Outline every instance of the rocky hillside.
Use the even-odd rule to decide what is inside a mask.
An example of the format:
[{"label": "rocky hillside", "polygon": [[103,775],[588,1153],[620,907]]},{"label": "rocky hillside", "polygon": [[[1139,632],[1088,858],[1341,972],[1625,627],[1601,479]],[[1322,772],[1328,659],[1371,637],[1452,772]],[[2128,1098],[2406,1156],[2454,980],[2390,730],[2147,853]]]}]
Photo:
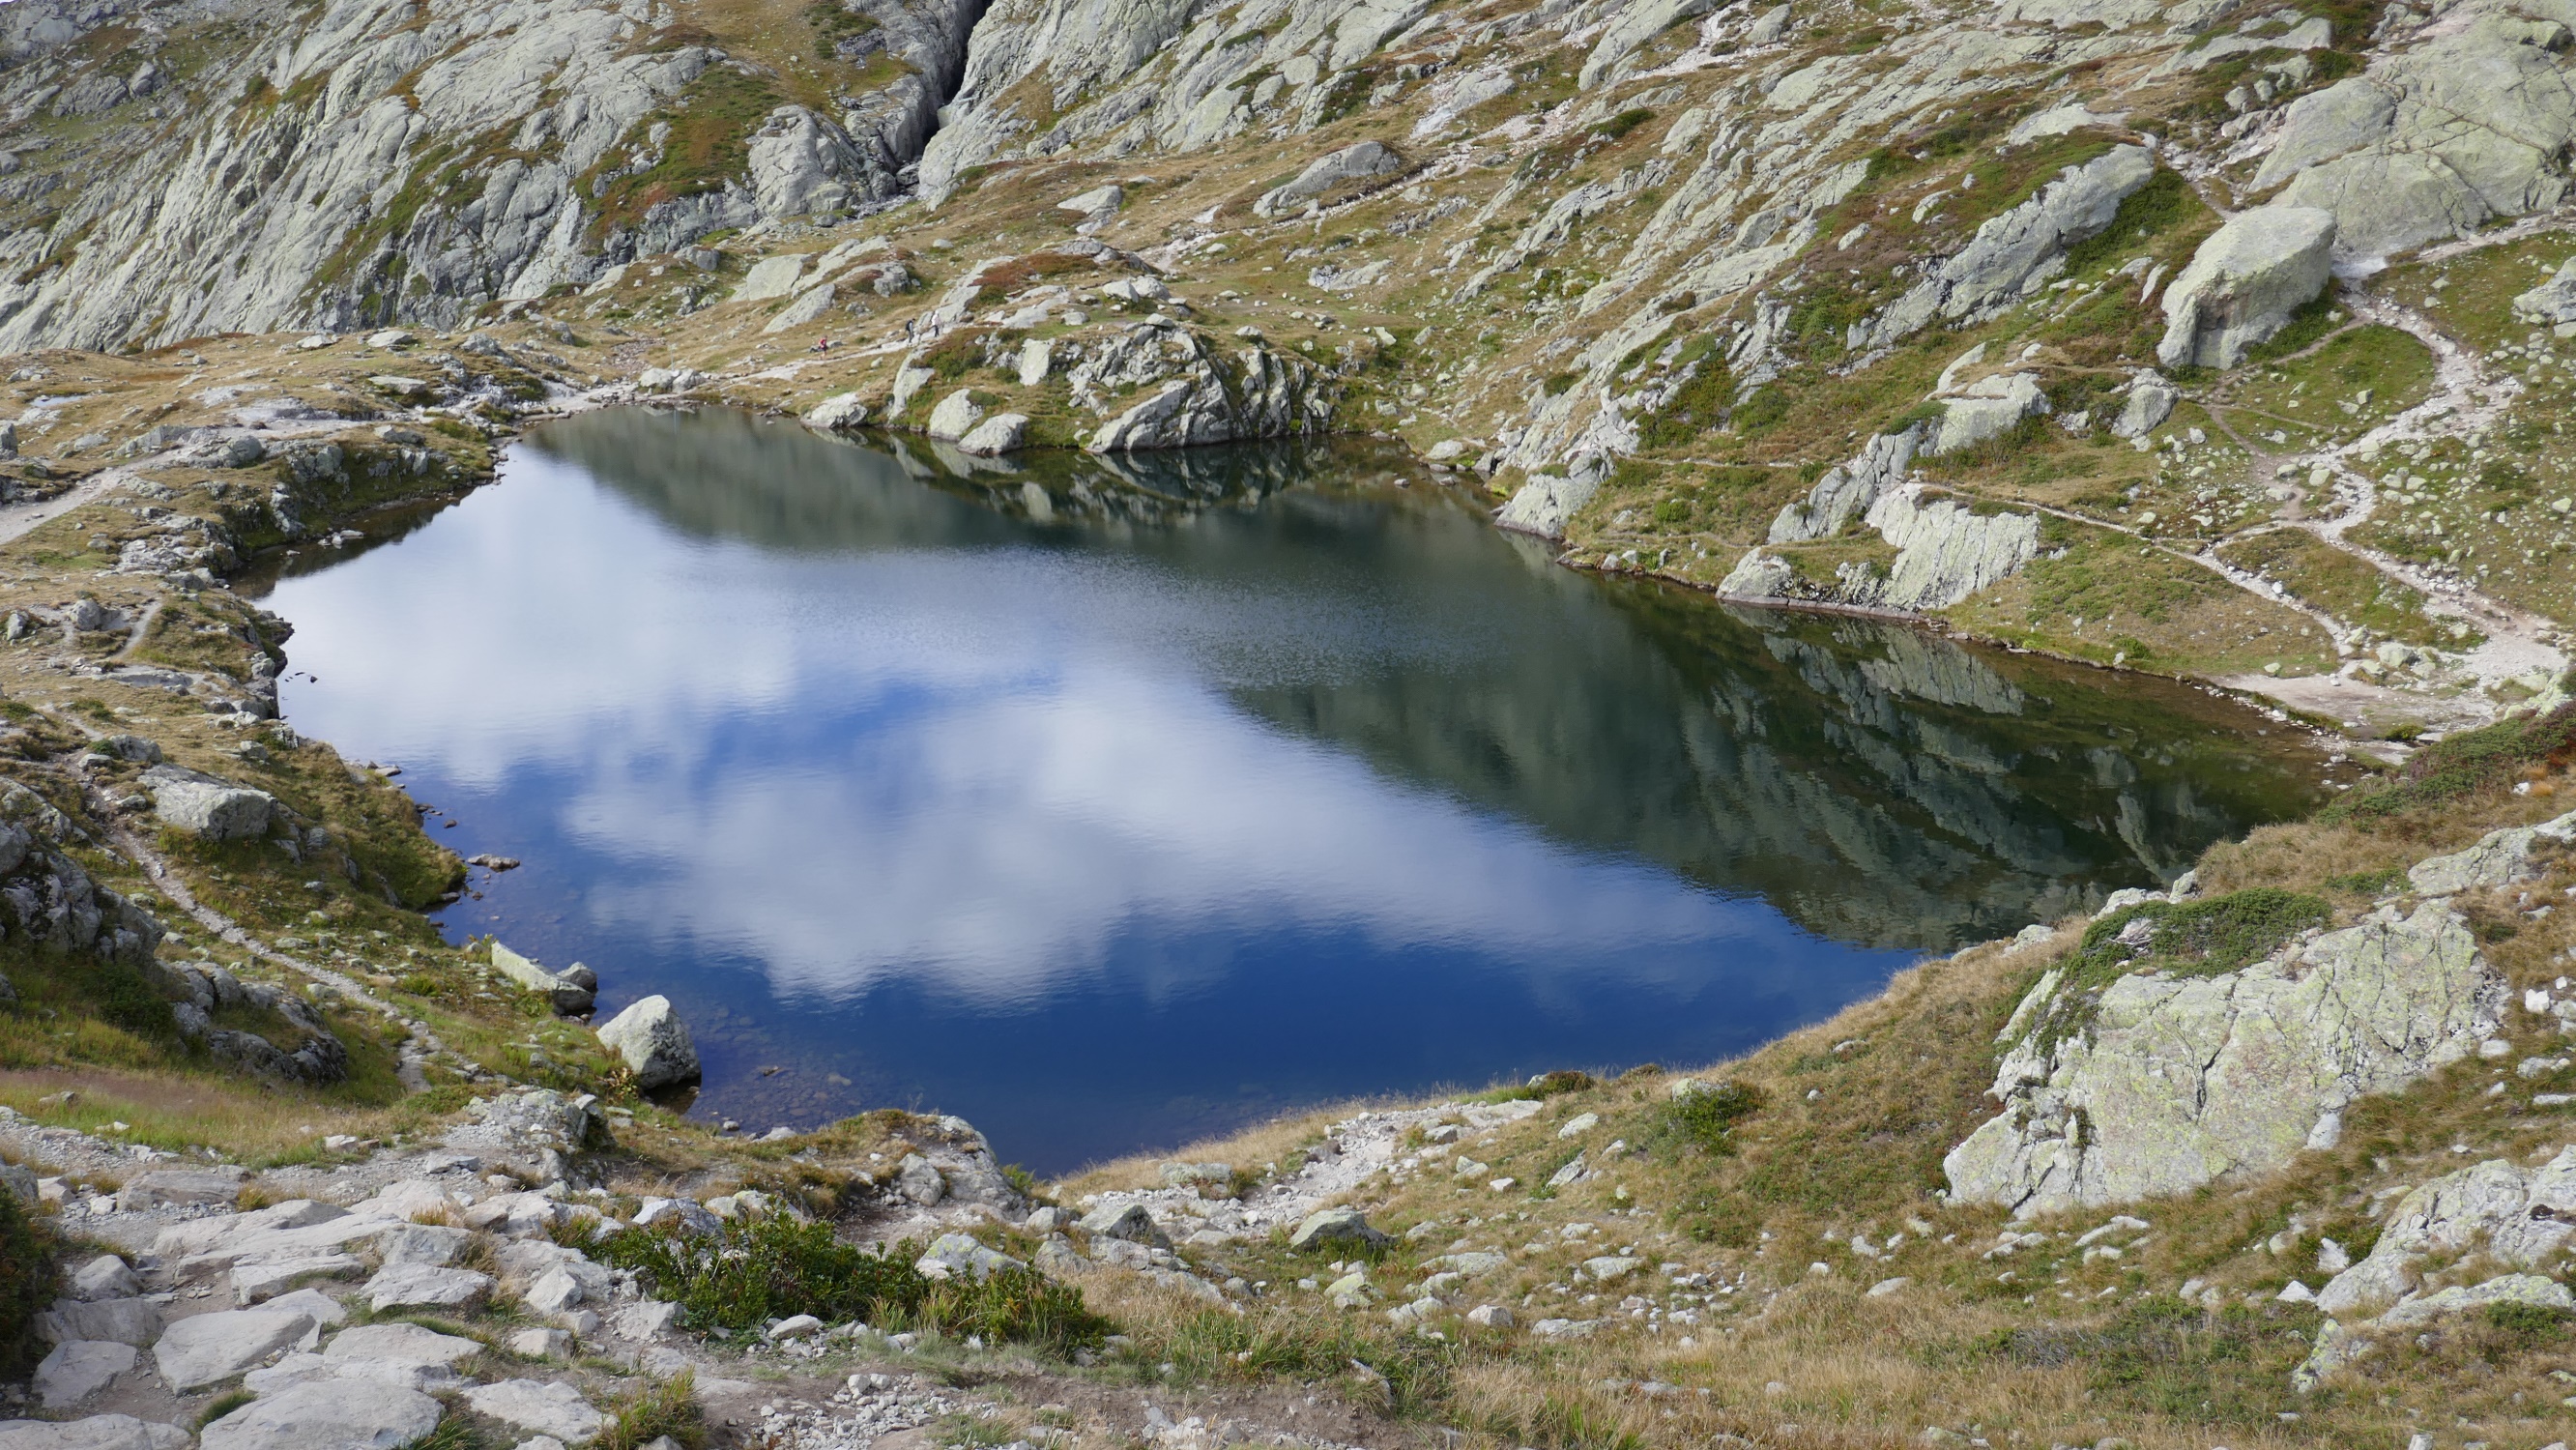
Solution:
[{"label": "rocky hillside", "polygon": [[[7,1446],[564,1443],[992,1447],[1853,1445],[2562,1447],[2571,1436],[2570,1135],[2576,728],[2561,621],[2576,611],[2570,30],[2561,0],[2273,4],[2224,0],[1737,0],[998,0],[281,3],[17,0],[0,28],[0,798],[0,1099],[12,1197],[86,1250],[57,1283],[0,1207],[0,1302],[59,1303],[22,1341],[40,1426],[0,1425]],[[1799,872],[1764,820],[1824,820],[1917,862],[1908,837],[1974,799],[2010,869],[1963,922],[2000,935],[1744,1061],[1600,1082],[1573,1072],[1463,1100],[1327,1114],[1048,1188],[1006,1175],[966,1124],[893,1112],[756,1143],[704,1131],[644,1095],[686,1071],[673,1021],[582,1022],[596,981],[439,936],[421,912],[516,864],[439,850],[397,780],[273,719],[289,641],[236,583],[280,557],[361,547],[458,498],[531,414],[677,398],[801,416],[817,454],[862,429],[884,445],[846,478],[938,487],[997,512],[1168,520],[1193,508],[1189,443],[1377,433],[1376,466],[1484,505],[1572,566],[1654,575],[1746,602],[1885,616],[2247,692],[2377,764],[2311,820],[2172,862],[2174,889],[2059,921],[2066,842],[2017,836],[2015,800],[2087,801],[2104,833],[2223,806],[2182,755],[2130,778],[2070,708],[2058,774],[1981,765],[1973,731],[1939,742],[1843,728],[1889,697],[1993,699],[2013,687],[1892,622],[1886,671],[1837,679],[1780,632],[1761,699],[1717,698],[1687,673],[1626,700],[1572,671],[1541,719],[1457,699],[1247,698],[1484,791],[1474,752],[1512,728],[1589,757],[1511,803],[1564,831]],[[1892,764],[1829,800],[1729,790],[1645,808],[1620,770],[1651,719],[1689,741],[1856,742]],[[563,430],[637,496],[702,507],[648,416]],[[831,470],[788,459],[770,504],[800,534],[845,528]]]},{"label": "rocky hillside", "polygon": [[1659,574],[1739,597],[1948,619],[1975,632],[2082,658],[2224,680],[2369,735],[2435,733],[2556,695],[2568,594],[2558,329],[2576,316],[2557,216],[2576,119],[2565,19],[2543,0],[2468,0],[2438,7],[2030,0],[1977,11],[1905,1],[1184,4],[1150,0],[658,5],[58,5],[9,10],[0,346],[158,347],[221,330],[353,330],[534,312],[634,342],[616,374],[842,426],[918,429],[977,457],[1052,445],[1115,452],[1330,430],[1387,432],[1493,490],[1506,526],[1564,538],[1570,563]]}]

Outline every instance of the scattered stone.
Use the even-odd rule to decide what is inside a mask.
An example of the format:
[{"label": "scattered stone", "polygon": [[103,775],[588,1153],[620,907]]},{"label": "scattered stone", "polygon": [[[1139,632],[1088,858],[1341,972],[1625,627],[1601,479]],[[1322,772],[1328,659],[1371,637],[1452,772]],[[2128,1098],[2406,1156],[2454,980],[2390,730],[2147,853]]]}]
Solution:
[{"label": "scattered stone", "polygon": [[1506,1329],[1514,1327],[1517,1322],[1514,1312],[1507,1306],[1488,1304],[1469,1310],[1465,1317],[1470,1324],[1485,1328]]},{"label": "scattered stone", "polygon": [[1005,412],[987,417],[967,430],[956,442],[962,452],[978,456],[997,456],[1019,450],[1024,444],[1030,419],[1025,414]]},{"label": "scattered stone", "polygon": [[316,1331],[315,1321],[307,1314],[267,1310],[229,1310],[197,1315],[172,1325],[152,1348],[160,1378],[173,1390],[183,1393],[236,1378],[301,1342]]},{"label": "scattered stone", "polygon": [[1394,1243],[1393,1237],[1369,1226],[1360,1210],[1343,1207],[1322,1209],[1306,1218],[1291,1235],[1288,1247],[1302,1253],[1342,1245],[1353,1245],[1373,1249]]},{"label": "scattered stone", "polygon": [[835,431],[859,427],[867,421],[868,408],[855,392],[834,395],[823,400],[805,413],[802,420],[806,425],[820,430]]},{"label": "scattered stone", "polygon": [[647,1091],[700,1079],[700,1061],[688,1029],[667,999],[659,994],[643,997],[596,1030],[599,1040],[622,1058],[635,1076],[637,1088]]},{"label": "scattered stone", "polygon": [[77,1404],[105,1389],[119,1375],[135,1367],[139,1352],[133,1344],[104,1341],[71,1340],[56,1345],[36,1368],[31,1384],[41,1404],[48,1410],[61,1410]]},{"label": "scattered stone", "polygon": [[606,1423],[605,1417],[589,1405],[574,1387],[558,1382],[515,1379],[467,1389],[464,1397],[476,1412],[536,1434],[550,1435],[571,1444],[591,1439]]}]

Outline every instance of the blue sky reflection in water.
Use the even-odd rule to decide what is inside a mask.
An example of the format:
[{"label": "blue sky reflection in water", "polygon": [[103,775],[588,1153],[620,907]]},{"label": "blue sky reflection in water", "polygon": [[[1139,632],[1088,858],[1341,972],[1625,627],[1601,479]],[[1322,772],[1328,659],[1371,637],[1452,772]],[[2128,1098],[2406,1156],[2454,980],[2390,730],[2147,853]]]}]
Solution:
[{"label": "blue sky reflection in water", "polygon": [[268,603],[295,623],[287,717],[355,758],[396,762],[446,844],[525,860],[443,915],[451,938],[489,931],[546,961],[597,967],[605,1012],[660,991],[695,1025],[709,1071],[697,1114],[802,1126],[887,1103],[959,1112],[1040,1172],[1179,1142],[1300,1104],[1583,1066],[1697,1063],[1742,1049],[1868,993],[1904,962],[2181,869],[2205,843],[2310,802],[2314,762],[2252,717],[2178,688],[1982,652],[1874,623],[1733,612],[1681,591],[1554,570],[1543,547],[1495,533],[1462,494],[1393,484],[1385,459],[1361,450],[1230,450],[1124,464],[1046,457],[1025,473],[950,471],[916,445],[865,449],[738,417],[621,411],[556,423],[513,452],[500,483],[430,517],[387,521],[353,554],[296,559]]}]

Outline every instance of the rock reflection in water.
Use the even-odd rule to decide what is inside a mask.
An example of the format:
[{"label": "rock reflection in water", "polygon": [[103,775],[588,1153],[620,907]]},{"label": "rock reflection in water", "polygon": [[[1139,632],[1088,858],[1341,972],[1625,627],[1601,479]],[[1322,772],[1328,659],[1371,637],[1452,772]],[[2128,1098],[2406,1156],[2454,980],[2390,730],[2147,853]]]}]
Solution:
[{"label": "rock reflection in water", "polygon": [[[864,446],[729,415],[626,411],[551,425],[511,461],[507,478],[387,548],[282,583],[273,603],[299,625],[291,717],[354,754],[402,761],[416,787],[463,817],[459,845],[528,861],[448,914],[451,933],[497,931],[526,951],[602,967],[602,1010],[664,991],[704,1030],[707,1115],[798,1124],[889,1101],[960,1111],[1040,1169],[1181,1140],[1292,1104],[1563,1066],[1706,1060],[1833,1011],[1917,952],[1996,933],[2179,870],[2207,841],[2304,805],[2307,763],[2194,692],[1980,651],[1884,624],[1724,610],[1684,591],[1557,570],[1541,545],[1494,532],[1479,502],[1365,446],[1195,452],[1115,461],[1044,455],[1014,469],[908,441]],[[468,609],[515,627],[462,638],[440,622]]]}]

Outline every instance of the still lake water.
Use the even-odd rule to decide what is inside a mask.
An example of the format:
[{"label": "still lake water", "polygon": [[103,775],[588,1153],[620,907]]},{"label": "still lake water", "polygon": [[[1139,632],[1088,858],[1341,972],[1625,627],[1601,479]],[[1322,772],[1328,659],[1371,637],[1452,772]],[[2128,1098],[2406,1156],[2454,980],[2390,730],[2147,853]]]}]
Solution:
[{"label": "still lake water", "polygon": [[1489,1082],[1553,1068],[1705,1063],[1834,1012],[1910,961],[2181,872],[2207,842],[2312,804],[2318,760],[2255,716],[2176,686],[1977,650],[1875,622],[1732,610],[1676,589],[1555,569],[1543,544],[1493,531],[1477,502],[1361,447],[1233,449],[1118,463],[1050,456],[1018,472],[899,442],[860,446],[734,415],[619,410],[547,425],[511,451],[498,483],[434,514],[370,522],[364,546],[294,559],[267,604],[296,623],[286,716],[352,757],[399,764],[443,843],[525,860],[441,915],[451,940],[488,932],[549,963],[595,966],[604,1014],[659,991],[693,1024],[707,1068],[695,1115],[803,1127],[883,1104],[958,1112],[1038,1172],[1180,1143],[1307,1103]]}]

